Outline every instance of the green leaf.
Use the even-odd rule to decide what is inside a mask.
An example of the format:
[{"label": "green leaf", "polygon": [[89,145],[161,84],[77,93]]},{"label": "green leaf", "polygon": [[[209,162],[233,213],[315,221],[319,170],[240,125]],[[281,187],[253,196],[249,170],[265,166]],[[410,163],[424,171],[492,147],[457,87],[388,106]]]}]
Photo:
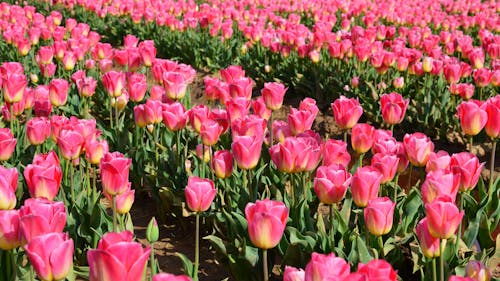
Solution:
[{"label": "green leaf", "polygon": [[179,257],[181,259],[185,273],[192,278],[194,277],[194,266],[190,259],[186,256],[184,254],[176,252],[178,253],[174,254]]},{"label": "green leaf", "polygon": [[216,247],[217,250],[221,253],[225,255],[227,255],[227,250],[223,240],[220,238],[214,235],[210,235],[203,237],[204,240],[208,240],[212,245]]},{"label": "green leaf", "polygon": [[369,250],[364,241],[361,237],[358,236],[357,239],[357,248],[359,255],[360,260],[362,263],[366,263],[373,259],[372,255],[370,254]]},{"label": "green leaf", "polygon": [[259,260],[259,249],[254,247],[249,246],[245,246],[245,251],[244,255],[246,260],[253,266],[256,266]]}]

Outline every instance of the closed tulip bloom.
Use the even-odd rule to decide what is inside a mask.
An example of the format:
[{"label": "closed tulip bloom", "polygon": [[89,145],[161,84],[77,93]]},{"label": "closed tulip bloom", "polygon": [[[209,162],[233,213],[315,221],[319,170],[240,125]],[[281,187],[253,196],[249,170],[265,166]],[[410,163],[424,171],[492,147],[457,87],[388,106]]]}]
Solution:
[{"label": "closed tulip bloom", "polygon": [[20,228],[24,242],[30,242],[35,237],[44,234],[54,232],[62,232],[66,224],[66,210],[63,202],[52,202],[43,198],[31,198],[24,201],[24,205],[20,209]]},{"label": "closed tulip bloom", "polygon": [[9,103],[13,103],[21,101],[26,87],[28,83],[25,75],[16,73],[5,74],[3,80],[2,85],[4,96],[5,101]]},{"label": "closed tulip bloom", "polygon": [[239,168],[248,170],[254,168],[258,163],[260,159],[261,149],[262,149],[263,137],[255,135],[257,136],[240,136],[234,137],[231,146],[234,158]]},{"label": "closed tulip bloom", "polygon": [[213,120],[209,119],[206,119],[202,124],[200,130],[200,134],[203,145],[210,146],[214,145],[218,142],[219,138],[223,131],[223,127],[219,125],[219,123]]},{"label": "closed tulip bloom", "polygon": [[254,203],[248,203],[245,209],[245,215],[248,225],[248,231],[250,239],[255,246],[261,249],[267,250],[275,247],[280,241],[285,229],[288,216],[288,209],[284,203],[267,199],[263,200],[258,200]]},{"label": "closed tulip bloom", "polygon": [[383,94],[380,98],[380,103],[383,120],[388,124],[392,125],[401,123],[404,118],[405,114],[407,108],[409,103],[409,99],[405,99],[398,93],[393,92],[389,94]]},{"label": "closed tulip bloom", "polygon": [[283,281],[304,281],[305,279],[305,272],[303,269],[299,269],[291,266],[285,266],[285,269],[283,275]]},{"label": "closed tulip bloom", "polygon": [[333,111],[336,124],[342,129],[349,129],[353,127],[358,121],[363,112],[363,110],[357,99],[349,99],[343,96],[339,97],[341,98],[335,100],[331,105]]},{"label": "closed tulip bloom", "polygon": [[74,243],[67,233],[50,233],[38,236],[32,239],[25,247],[28,258],[34,269],[37,275],[40,279],[45,281],[62,280],[69,274],[72,269],[73,265]]},{"label": "closed tulip bloom", "polygon": [[208,210],[215,197],[217,193],[214,184],[211,180],[192,176],[193,177],[189,177],[187,186],[185,188],[185,196],[187,205],[190,210],[194,212],[203,212]]},{"label": "closed tulip bloom", "polygon": [[347,149],[347,143],[340,140],[330,139],[325,142],[324,147],[322,165],[327,166],[334,164],[339,164],[347,168],[351,160],[351,157]]},{"label": "closed tulip bloom", "polygon": [[15,149],[17,141],[14,137],[12,133],[9,128],[0,128],[0,161],[5,161],[11,158]]},{"label": "closed tulip bloom", "polygon": [[44,143],[48,138],[51,134],[51,125],[49,120],[45,117],[35,117],[27,121],[26,126],[26,136],[31,145],[39,145]]},{"label": "closed tulip bloom", "polygon": [[343,258],[336,257],[334,253],[326,254],[322,254],[313,252],[310,260],[306,266],[305,271],[305,276],[304,281],[336,280],[342,280],[350,274],[350,265]]},{"label": "closed tulip bloom", "polygon": [[261,96],[257,98],[253,100],[252,100],[251,104],[254,115],[255,114],[266,121],[270,119],[272,112],[272,110],[268,109],[265,104],[262,96]]},{"label": "closed tulip bloom", "polygon": [[452,154],[450,162],[450,169],[455,173],[460,174],[460,182],[459,189],[463,192],[472,190],[476,185],[481,174],[481,172],[484,167],[485,163],[479,163],[479,159],[474,154],[467,152]]},{"label": "closed tulip bloom", "polygon": [[202,144],[198,144],[195,149],[196,156],[205,163],[209,163],[211,159],[211,154],[212,156],[211,150],[212,150],[210,146],[206,146]]},{"label": "closed tulip bloom", "polygon": [[460,78],[461,78],[460,72],[460,68],[461,68],[459,64],[453,64],[449,63],[451,64],[446,64],[443,68],[443,73],[449,85],[450,84],[458,83]]},{"label": "closed tulip bloom", "polygon": [[104,156],[105,154],[109,152],[109,149],[108,144],[106,140],[91,140],[85,142],[85,152],[86,160],[90,163],[94,165],[99,165],[101,160]]},{"label": "closed tulip bloom", "polygon": [[171,71],[163,73],[163,85],[166,91],[167,97],[173,100],[179,100],[183,98],[186,94],[189,81],[185,77],[182,73]]},{"label": "closed tulip bloom", "polygon": [[374,259],[376,260],[372,260],[366,264],[360,263],[358,266],[358,273],[365,275],[366,280],[373,281],[394,281],[398,280],[397,272],[392,268],[391,264],[384,260],[378,259]]},{"label": "closed tulip bloom", "polygon": [[211,164],[213,170],[215,174],[218,178],[224,179],[229,177],[232,175],[233,167],[233,157],[230,151],[228,150],[219,150],[214,153]]},{"label": "closed tulip bloom", "polygon": [[472,100],[463,102],[457,106],[457,115],[460,121],[461,126],[462,130],[466,135],[470,136],[474,136],[478,134],[485,126],[488,118],[488,114],[481,106],[481,102],[479,101]]},{"label": "closed tulip bloom", "polygon": [[416,132],[410,135],[408,134],[405,135],[403,141],[404,148],[408,157],[408,159],[414,166],[421,167],[425,166],[429,158],[430,153],[434,151],[434,145],[432,141],[425,134]]},{"label": "closed tulip bloom", "polygon": [[372,156],[371,162],[371,166],[376,167],[383,176],[381,181],[381,185],[387,183],[393,180],[398,169],[399,158],[395,155],[378,153]]},{"label": "closed tulip bloom", "polygon": [[314,180],[314,190],[320,201],[325,204],[335,204],[340,202],[345,196],[348,187],[349,187],[351,179],[351,175],[343,165],[337,164],[333,164],[329,166],[322,166],[318,168],[316,172],[316,176]]},{"label": "closed tulip bloom", "polygon": [[238,98],[238,97],[250,100],[252,95],[252,89],[254,85],[255,84],[251,78],[247,77],[243,77],[235,79],[231,82],[228,82],[229,86],[229,95],[233,98]]},{"label": "closed tulip bloom", "polygon": [[[130,187],[130,182],[128,190],[123,193],[119,195],[116,195],[116,209],[117,213],[123,215],[129,213],[130,210],[134,202],[135,198],[135,190],[131,190]],[[109,194],[105,193],[104,194],[106,198],[107,198],[109,202],[112,202],[112,198]]]},{"label": "closed tulip bloom", "polygon": [[189,122],[195,131],[199,133],[201,128],[201,125],[209,116],[210,109],[207,106],[203,105],[197,105],[189,110]]},{"label": "closed tulip bloom", "polygon": [[351,179],[351,190],[354,203],[359,207],[367,207],[368,201],[377,197],[380,186],[381,181],[383,176],[376,168],[369,166],[358,168]]},{"label": "closed tulip bloom", "polygon": [[231,129],[232,137],[243,136],[264,135],[266,129],[266,125],[267,125],[265,120],[256,115],[247,115],[236,119],[231,122]]},{"label": "closed tulip bloom", "polygon": [[425,204],[426,214],[428,225],[429,231],[433,237],[443,239],[447,239],[451,237],[456,231],[464,215],[464,211],[459,211],[458,207],[454,204],[451,198],[447,196],[440,196],[430,203]]},{"label": "closed tulip bloom", "polygon": [[360,124],[355,125],[352,129],[352,133],[351,142],[352,147],[356,152],[360,154],[368,152],[372,146],[374,141],[374,137],[375,129],[373,126],[366,124]]},{"label": "closed tulip bloom", "polygon": [[251,103],[249,99],[241,97],[237,97],[235,98],[229,99],[226,103],[226,108],[230,121],[232,122],[237,119],[245,116],[249,113],[250,105]]},{"label": "closed tulip bloom", "polygon": [[99,242],[97,249],[92,249],[87,252],[87,258],[89,265],[89,281],[95,281],[120,280],[142,280],[145,268],[150,252],[150,246],[144,249],[141,244],[137,242],[133,242],[133,233],[129,231],[125,231],[118,233],[111,232],[104,234]]},{"label": "closed tulip bloom", "polygon": [[190,281],[192,280],[189,276],[185,275],[176,275],[165,273],[160,273],[153,276],[153,281]]},{"label": "closed tulip bloom", "polygon": [[113,97],[117,97],[121,95],[124,88],[126,84],[125,85],[126,78],[125,73],[121,72],[113,71],[109,71],[102,76],[102,83],[109,96]]},{"label": "closed tulip bloom", "polygon": [[283,99],[285,94],[287,90],[283,84],[275,82],[264,83],[264,87],[261,91],[262,95],[267,108],[271,110],[276,110],[280,109],[283,103]]},{"label": "closed tulip bloom", "polygon": [[297,135],[311,129],[313,123],[317,115],[312,112],[307,110],[299,110],[292,108],[290,113],[287,117],[288,123],[293,134]]},{"label": "closed tulip bloom", "polygon": [[460,182],[460,175],[446,170],[437,170],[435,171],[431,171],[427,174],[424,182],[421,188],[422,197],[424,204],[430,203],[440,196],[445,195],[451,198],[454,203],[457,195]]},{"label": "closed tulip bloom", "polygon": [[479,261],[474,260],[470,260],[467,265],[465,270],[466,272],[466,276],[476,281],[487,281],[491,280],[492,276],[491,272],[490,271],[484,264]]},{"label": "closed tulip bloom", "polygon": [[79,158],[83,148],[85,140],[81,133],[75,130],[71,129],[62,129],[57,138],[57,144],[63,158],[69,160],[73,160]]},{"label": "closed tulip bloom", "polygon": [[16,205],[17,201],[16,196],[16,191],[18,184],[18,173],[16,168],[6,168],[0,165],[0,210],[7,210],[14,209]]},{"label": "closed tulip bloom", "polygon": [[176,102],[171,104],[162,104],[162,112],[163,122],[167,128],[172,131],[178,131],[182,129],[186,126],[188,119],[188,113],[185,108],[181,103]]},{"label": "closed tulip bloom", "polygon": [[142,63],[147,67],[153,66],[152,65],[152,63],[156,56],[157,51],[154,45],[154,41],[150,40],[146,40],[141,42],[138,46],[139,50],[138,49],[141,59]]},{"label": "closed tulip bloom", "polygon": [[97,87],[97,80],[96,80],[92,77],[85,77],[76,81],[77,88],[79,95],[83,96],[84,97],[90,97],[94,95],[96,87]]},{"label": "closed tulip bloom", "polygon": [[19,225],[20,223],[20,219],[19,210],[0,210],[0,249],[8,251],[14,249],[18,247],[22,244],[22,238]]},{"label": "closed tulip bloom", "polygon": [[245,72],[241,66],[232,65],[225,69],[221,69],[220,72],[221,78],[226,82],[230,83],[234,80],[241,78],[245,76]]},{"label": "closed tulip bloom", "polygon": [[429,157],[428,161],[426,164],[426,172],[428,173],[431,171],[442,170],[440,169],[447,170],[449,167],[450,162],[451,158],[447,151],[439,150],[441,151],[435,152],[437,153],[432,152]]},{"label": "closed tulip bloom", "polygon": [[66,104],[67,98],[68,97],[69,83],[67,80],[63,79],[54,79],[50,82],[49,87],[49,97],[52,105],[56,107],[59,106]]},{"label": "closed tulip bloom", "polygon": [[474,279],[472,278],[459,276],[453,275],[451,275],[448,280],[449,281],[474,281]]},{"label": "closed tulip bloom", "polygon": [[487,115],[487,121],[485,125],[485,129],[486,133],[490,138],[494,139],[500,137],[500,95],[496,95],[485,102],[481,107],[486,111]]},{"label": "closed tulip bloom", "polygon": [[134,73],[129,75],[127,79],[127,89],[131,100],[135,102],[139,102],[143,100],[145,96],[148,87],[147,85],[146,76],[143,74],[138,73]]},{"label": "closed tulip bloom", "polygon": [[129,181],[128,181],[131,162],[131,159],[124,157],[122,153],[116,152],[111,153],[106,153],[102,159],[100,164],[101,178],[102,183],[103,191],[111,195],[118,195],[128,190]]},{"label": "closed tulip bloom", "polygon": [[396,204],[391,201],[388,197],[379,197],[381,198],[370,199],[364,211],[364,217],[367,229],[372,235],[379,236],[389,233],[392,228],[393,223],[393,219],[394,209]]},{"label": "closed tulip bloom", "polygon": [[430,258],[440,257],[440,239],[432,236],[429,231],[427,223],[427,218],[423,218],[417,225],[415,230],[420,246],[421,250],[425,257]]},{"label": "closed tulip bloom", "polygon": [[52,201],[57,196],[62,179],[62,170],[59,159],[53,150],[46,154],[36,154],[32,164],[27,165],[24,171],[24,177],[26,181],[31,198],[44,198]]}]

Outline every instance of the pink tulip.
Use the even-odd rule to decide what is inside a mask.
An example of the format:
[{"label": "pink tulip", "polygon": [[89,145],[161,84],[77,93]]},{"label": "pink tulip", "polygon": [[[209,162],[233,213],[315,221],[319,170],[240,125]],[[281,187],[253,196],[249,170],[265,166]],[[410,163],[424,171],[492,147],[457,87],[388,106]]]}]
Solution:
[{"label": "pink tulip", "polygon": [[161,274],[157,274],[153,277],[153,281],[190,281],[192,280],[189,276],[185,275],[176,275],[164,273],[159,273]]},{"label": "pink tulip", "polygon": [[0,161],[5,161],[11,158],[15,149],[17,141],[13,136],[13,135],[9,128],[0,128]]},{"label": "pink tulip", "polygon": [[305,279],[305,274],[304,270],[295,268],[296,267],[289,266],[285,266],[285,269],[283,275],[283,281],[304,281]]},{"label": "pink tulip", "polygon": [[266,121],[270,119],[272,112],[272,110],[268,109],[265,104],[262,96],[261,96],[257,98],[253,100],[252,100],[251,104],[254,115],[255,114],[261,118],[266,120]]},{"label": "pink tulip", "polygon": [[29,191],[31,198],[45,198],[51,201],[57,196],[62,179],[62,170],[59,159],[53,150],[46,154],[36,154],[32,164],[27,165],[24,171],[24,177],[28,186]]},{"label": "pink tulip", "polygon": [[415,133],[410,135],[408,134],[405,135],[403,141],[404,148],[408,157],[408,159],[414,166],[421,167],[425,166],[428,160],[430,155],[434,149],[434,145],[432,141],[425,134],[421,133]]},{"label": "pink tulip", "polygon": [[[228,114],[226,110],[221,108],[215,108],[210,111],[208,118],[209,118],[219,123],[219,125],[223,128],[222,133],[223,135],[229,128],[230,124],[230,120]],[[252,116],[254,115],[249,115]]]},{"label": "pink tulip", "polygon": [[16,196],[16,191],[18,184],[18,173],[16,168],[6,168],[0,165],[0,210],[7,210],[14,209],[17,201]]},{"label": "pink tulip", "polygon": [[139,102],[143,100],[145,96],[148,87],[147,85],[146,76],[143,74],[137,73],[133,73],[128,76],[127,81],[127,90],[129,94],[131,100],[135,102]]},{"label": "pink tulip", "polygon": [[54,79],[50,82],[49,87],[49,97],[52,105],[56,107],[66,104],[67,98],[68,97],[69,83],[67,80],[63,79]]},{"label": "pink tulip", "polygon": [[365,153],[370,150],[372,146],[374,141],[374,137],[375,129],[373,126],[366,124],[360,124],[355,125],[352,129],[352,133],[351,142],[352,147],[357,153],[361,154]]},{"label": "pink tulip", "polygon": [[464,211],[459,211],[458,207],[453,203],[452,199],[446,196],[442,196],[437,198],[430,203],[425,204],[426,214],[429,231],[433,237],[443,239],[447,239],[451,237],[456,231],[464,215]]},{"label": "pink tulip", "polygon": [[275,82],[269,82],[271,83],[266,83],[265,82],[264,87],[261,91],[266,107],[271,110],[277,110],[281,108],[282,106],[284,96],[287,90],[283,84]]},{"label": "pink tulip", "polygon": [[440,196],[445,195],[451,198],[452,202],[455,202],[456,196],[457,195],[460,182],[460,175],[449,171],[443,170],[437,170],[435,171],[431,171],[427,174],[424,182],[421,188],[422,198],[425,204],[430,203]]},{"label": "pink tulip", "polygon": [[294,135],[297,135],[311,129],[313,123],[316,117],[317,116],[310,111],[306,110],[298,110],[294,108],[292,108],[290,113],[287,117],[288,121],[288,125],[289,125],[291,130]]},{"label": "pink tulip", "polygon": [[448,281],[474,281],[474,279],[468,277],[464,277],[453,275],[449,277]]},{"label": "pink tulip", "polygon": [[154,45],[154,41],[150,40],[146,40],[139,43],[138,48],[142,63],[144,64],[144,66],[148,67],[152,66],[152,63],[156,56],[157,51]]},{"label": "pink tulip", "polygon": [[425,257],[430,258],[440,257],[440,239],[432,236],[429,231],[427,222],[427,218],[423,218],[417,225],[415,230],[420,246],[421,250]]},{"label": "pink tulip", "polygon": [[28,82],[24,74],[11,73],[4,76],[2,83],[4,98],[7,103],[13,103],[21,101],[26,87]]},{"label": "pink tulip", "polygon": [[203,105],[197,105],[189,110],[189,122],[195,131],[199,133],[201,128],[201,124],[208,118],[210,110],[207,106]]},{"label": "pink tulip", "polygon": [[460,120],[461,127],[463,132],[469,136],[474,136],[478,134],[485,126],[488,118],[488,114],[485,110],[481,108],[481,102],[472,100],[473,101],[465,101],[457,106],[457,115]]},{"label": "pink tulip", "polygon": [[455,173],[460,175],[460,182],[459,189],[463,192],[472,190],[476,185],[481,174],[481,172],[484,167],[485,163],[479,163],[479,159],[474,154],[467,152],[452,154],[450,162],[450,169]]},{"label": "pink tulip", "polygon": [[121,72],[113,71],[109,71],[102,76],[102,83],[107,92],[109,96],[114,97],[118,97],[121,95],[124,88],[126,84],[125,85],[126,76],[125,78],[125,73]]},{"label": "pink tulip", "polygon": [[208,210],[215,197],[217,193],[214,184],[211,180],[207,179],[200,179],[202,178],[191,176],[193,177],[189,177],[187,186],[185,188],[185,196],[187,205],[190,210],[194,212],[203,212]]},{"label": "pink tulip", "polygon": [[333,164],[329,166],[322,166],[318,168],[316,172],[316,176],[314,180],[314,190],[320,201],[325,204],[335,204],[340,202],[345,196],[348,187],[350,186],[351,176],[345,167],[339,164]]},{"label": "pink tulip", "polygon": [[231,132],[233,138],[237,136],[243,136],[264,135],[266,128],[266,121],[263,119],[255,115],[247,115],[236,119],[231,122]]},{"label": "pink tulip", "polygon": [[232,65],[228,67],[228,68],[220,70],[220,74],[222,78],[225,82],[231,83],[234,80],[241,78],[245,76],[245,72],[242,68],[241,66]]},{"label": "pink tulip", "polygon": [[405,99],[398,93],[393,92],[389,94],[383,94],[380,98],[380,103],[383,120],[388,124],[394,125],[395,124],[401,123],[404,117],[407,107],[409,103],[409,99]]},{"label": "pink tulip", "polygon": [[363,110],[359,103],[358,99],[349,99],[343,96],[337,99],[331,104],[336,124],[342,129],[349,129],[353,127],[358,121],[363,112]]},{"label": "pink tulip", "polygon": [[394,209],[396,204],[391,201],[388,197],[379,197],[381,198],[370,199],[364,211],[364,217],[367,229],[372,234],[376,236],[380,236],[389,233],[392,228],[393,223],[393,219]]},{"label": "pink tulip", "polygon": [[31,119],[26,123],[26,135],[29,142],[33,145],[39,145],[44,143],[48,138],[51,134],[51,128],[50,121],[45,117],[35,117]]},{"label": "pink tulip", "polygon": [[85,140],[81,133],[75,130],[71,129],[62,129],[59,134],[57,138],[57,142],[59,150],[64,158],[68,160],[73,160],[79,158],[84,146]]},{"label": "pink tulip", "polygon": [[458,83],[460,78],[460,65],[458,64],[446,64],[443,68],[443,73],[449,85],[450,84]]},{"label": "pink tulip", "polygon": [[181,103],[176,102],[171,104],[162,104],[162,118],[163,122],[167,128],[172,131],[178,131],[182,129],[186,126],[188,118],[188,113],[184,107]]},{"label": "pink tulip", "polygon": [[274,138],[276,140],[281,143],[284,143],[285,139],[288,137],[294,136],[293,135],[289,126],[287,122],[281,120],[277,120],[273,122],[272,127]]},{"label": "pink tulip", "polygon": [[101,161],[105,154],[109,152],[109,149],[107,141],[103,140],[91,140],[85,142],[85,152],[86,160],[90,163],[94,165],[99,165]]},{"label": "pink tulip", "polygon": [[195,149],[196,156],[205,163],[209,163],[211,159],[212,152],[211,152],[212,150],[210,146],[206,146],[202,144],[198,144]]},{"label": "pink tulip", "polygon": [[467,265],[465,270],[466,272],[466,276],[473,279],[475,281],[487,281],[491,280],[492,276],[492,275],[489,269],[484,264],[479,261],[474,260],[470,260]]},{"label": "pink tulip", "polygon": [[392,267],[387,261],[383,260],[379,260],[375,259],[376,260],[372,260],[366,264],[360,263],[358,266],[358,273],[365,275],[366,279],[370,281],[394,281],[398,280],[397,272]]},{"label": "pink tulip", "polygon": [[77,81],[76,84],[79,95],[83,97],[90,97],[94,95],[96,87],[97,87],[97,80],[96,80],[92,77],[83,77],[83,78]]},{"label": "pink tulip", "polygon": [[67,233],[49,233],[38,236],[32,239],[25,247],[28,258],[34,269],[37,275],[40,279],[49,281],[54,280],[62,280],[69,274],[72,269],[73,265],[74,243]]},{"label": "pink tulip", "polygon": [[232,82],[228,82],[229,86],[229,93],[232,98],[243,98],[247,100],[250,100],[252,95],[252,89],[254,85],[254,83],[252,79],[247,77],[240,77],[242,78],[233,79],[233,81]]},{"label": "pink tulip", "polygon": [[359,207],[366,207],[369,200],[376,198],[378,196],[378,192],[383,175],[375,168],[370,166],[358,168],[351,179],[351,190],[354,203]]},{"label": "pink tulip", "polygon": [[142,280],[145,268],[150,252],[150,247],[143,249],[141,244],[137,242],[133,242],[133,233],[129,231],[124,231],[119,233],[112,232],[104,234],[99,242],[97,249],[92,249],[87,252],[87,257],[90,271],[89,276],[89,281],[120,280]]},{"label": "pink tulip", "polygon": [[258,200],[254,203],[248,203],[245,209],[245,215],[248,225],[248,233],[253,244],[257,247],[265,250],[273,248],[279,243],[284,232],[288,216],[288,209],[284,203],[267,199],[263,200]]},{"label": "pink tulip", "polygon": [[62,232],[66,223],[66,210],[63,202],[52,202],[42,198],[32,198],[25,200],[24,204],[20,209],[20,228],[22,235],[24,241],[29,243],[34,237],[44,234],[54,232]]},{"label": "pink tulip", "polygon": [[214,153],[211,164],[213,170],[215,175],[219,178],[224,179],[229,177],[232,175],[233,167],[233,157],[230,151],[228,150],[219,150]]},{"label": "pink tulip", "polygon": [[249,113],[250,105],[250,100],[246,98],[241,97],[237,97],[235,98],[229,99],[226,103],[226,108],[230,121],[232,122],[237,119],[243,117]]},{"label": "pink tulip", "polygon": [[426,164],[426,172],[429,173],[430,171],[443,170],[447,170],[449,167],[450,162],[451,158],[448,152],[441,150],[437,152],[432,152],[429,157],[428,161]]},{"label": "pink tulip", "polygon": [[255,135],[256,136],[240,136],[234,137],[231,146],[233,156],[237,164],[240,169],[253,169],[258,163],[260,159],[261,150],[263,141],[263,137]]},{"label": "pink tulip", "polygon": [[[135,198],[135,190],[131,190],[130,187],[130,182],[129,185],[128,190],[121,194],[117,195],[116,196],[115,201],[116,199],[116,209],[117,213],[123,215],[129,213],[130,210],[134,202]],[[112,196],[107,193],[104,192],[105,197],[106,197],[111,204],[112,204]]]},{"label": "pink tulip", "polygon": [[16,248],[20,246],[22,242],[22,239],[19,225],[20,221],[19,210],[0,210],[0,249],[8,251]]},{"label": "pink tulip", "polygon": [[173,100],[180,100],[186,95],[187,91],[188,81],[184,75],[179,72],[170,71],[163,73],[163,85],[166,91],[167,97]]},{"label": "pink tulip", "polygon": [[399,158],[395,155],[378,153],[372,156],[371,162],[371,166],[376,167],[383,176],[381,181],[381,185],[387,183],[393,180],[395,176],[398,169]]},{"label": "pink tulip", "polygon": [[340,140],[330,139],[326,141],[324,146],[323,159],[322,165],[327,166],[334,164],[339,164],[345,167],[348,167],[351,160],[351,156],[347,150],[347,144]]},{"label": "pink tulip", "polygon": [[216,144],[218,142],[219,138],[223,131],[223,127],[219,125],[219,123],[213,120],[209,119],[206,119],[202,124],[200,128],[200,136],[203,144],[207,146],[212,146]]},{"label": "pink tulip", "polygon": [[363,274],[357,272],[353,272],[346,276],[342,281],[369,281],[369,279]]},{"label": "pink tulip", "polygon": [[488,99],[481,107],[486,111],[487,115],[487,121],[485,125],[485,129],[486,133],[490,138],[494,139],[500,137],[500,94]]},{"label": "pink tulip", "polygon": [[350,274],[350,265],[343,258],[336,257],[334,253],[326,254],[321,254],[313,252],[310,260],[306,266],[305,271],[305,276],[304,281],[331,280],[341,280]]},{"label": "pink tulip", "polygon": [[121,153],[117,152],[111,153],[106,153],[102,159],[100,164],[101,178],[102,183],[103,191],[111,195],[117,195],[121,194],[126,191],[127,191],[129,184],[128,180],[131,162],[131,159],[124,157]]}]

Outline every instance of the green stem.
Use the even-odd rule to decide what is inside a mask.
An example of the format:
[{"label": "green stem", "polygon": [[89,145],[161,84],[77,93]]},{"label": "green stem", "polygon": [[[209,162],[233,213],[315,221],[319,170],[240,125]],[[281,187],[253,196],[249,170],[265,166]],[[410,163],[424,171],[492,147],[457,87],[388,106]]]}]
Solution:
[{"label": "green stem", "polygon": [[118,129],[119,131],[121,126],[119,126],[119,117],[118,104],[115,103],[114,112],[115,110],[114,118],[115,116],[115,125]]},{"label": "green stem", "polygon": [[12,103],[9,103],[9,112],[10,116],[9,125],[10,129],[14,136],[16,136],[15,132],[13,130],[13,121],[14,117],[13,112],[13,107]]},{"label": "green stem", "polygon": [[176,153],[177,167],[181,166],[180,165],[180,157],[181,153],[180,146],[180,138],[181,132],[179,131],[177,131],[175,132],[176,136]]},{"label": "green stem", "polygon": [[391,124],[390,130],[392,134],[394,130],[394,124]]},{"label": "green stem", "polygon": [[267,250],[265,249],[263,249],[263,267],[264,277],[264,281],[268,281],[269,279],[268,269],[267,258]]},{"label": "green stem", "polygon": [[440,245],[440,281],[445,281],[444,276],[444,252],[446,244],[446,240],[444,239],[442,239]]},{"label": "green stem", "polygon": [[73,179],[74,175],[74,168],[72,163],[69,162],[72,160],[68,160],[68,161],[70,168],[70,186],[69,186],[71,194],[71,200],[73,207],[75,204],[75,196],[73,183],[74,183]]},{"label": "green stem", "polygon": [[270,148],[273,144],[274,139],[273,138],[273,125],[274,115],[272,110],[271,113],[271,114],[269,122],[269,126],[270,138],[269,146]]},{"label": "green stem", "polygon": [[488,192],[491,199],[492,194],[492,190],[494,181],[494,172],[495,162],[496,144],[496,140],[492,140],[492,148],[490,162],[490,171],[489,184],[489,188]]},{"label": "green stem", "polygon": [[378,240],[380,248],[380,253],[381,259],[385,259],[384,245],[382,236],[378,236]]},{"label": "green stem", "polygon": [[[330,234],[329,232],[331,239],[331,251],[333,251],[335,243],[334,232],[334,223],[335,211],[337,207],[337,205],[335,204],[331,204],[330,207]],[[319,212],[318,215],[321,215]]]},{"label": "green stem", "polygon": [[91,192],[92,192],[90,180],[90,174],[91,164],[92,163],[88,162],[86,164],[86,175],[87,195],[87,199],[90,199]]},{"label": "green stem", "polygon": [[433,275],[433,281],[437,281],[436,264],[436,258],[433,258],[432,261],[432,265],[433,269],[432,267]]},{"label": "green stem", "polygon": [[413,166],[414,165],[410,164],[410,168],[408,182],[408,189],[412,188],[411,187],[412,177]]},{"label": "green stem", "polygon": [[117,212],[116,199],[116,195],[112,195],[112,204],[113,222],[113,232],[117,232],[118,231],[117,226]]},{"label": "green stem", "polygon": [[348,131],[346,130],[344,130],[343,138],[345,143],[347,143],[347,137]]},{"label": "green stem", "polygon": [[150,275],[150,280],[152,281],[153,279],[153,277],[156,273],[155,255],[154,250],[154,242],[151,242],[150,247],[151,248],[150,255],[150,266],[151,270]]},{"label": "green stem", "polygon": [[198,212],[196,215],[196,223],[195,242],[195,255],[194,274],[194,281],[196,281],[198,280],[199,260],[199,238],[200,226],[200,222],[199,218],[200,216]]},{"label": "green stem", "polygon": [[110,126],[112,130],[114,129],[113,122],[113,112],[112,99],[114,98],[110,98],[110,108],[109,112]]},{"label": "green stem", "polygon": [[364,165],[363,164],[364,153],[363,153],[359,155],[358,162],[358,168],[360,168]]},{"label": "green stem", "polygon": [[[457,238],[455,244],[455,250],[458,256],[459,246],[462,234],[462,225],[463,219],[461,219],[459,225]],[[459,207],[459,211],[464,210],[464,193],[460,194]]]},{"label": "green stem", "polygon": [[308,200],[308,195],[307,178],[307,173],[305,172],[303,173],[301,179],[302,177],[303,194],[305,200]]},{"label": "green stem", "polygon": [[469,152],[472,153],[474,152],[472,152],[473,148],[473,136],[469,136]]},{"label": "green stem", "polygon": [[253,200],[253,193],[251,189],[252,188],[248,188],[248,182],[247,171],[248,170],[244,169],[242,171],[243,189],[248,191],[249,197],[249,201],[252,202]]},{"label": "green stem", "polygon": [[396,173],[396,175],[393,181],[394,181],[395,185],[394,186],[394,197],[393,201],[396,202],[397,202],[398,189],[399,185],[398,186],[399,177],[399,173]]}]

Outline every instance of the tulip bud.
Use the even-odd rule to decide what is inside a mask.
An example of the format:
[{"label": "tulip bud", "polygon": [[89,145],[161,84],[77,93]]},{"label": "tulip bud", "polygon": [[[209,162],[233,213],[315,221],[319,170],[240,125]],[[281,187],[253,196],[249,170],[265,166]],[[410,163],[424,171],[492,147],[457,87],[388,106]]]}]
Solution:
[{"label": "tulip bud", "polygon": [[148,242],[152,243],[157,241],[159,237],[159,231],[157,222],[154,216],[150,221],[147,227],[146,233],[146,237],[148,241]]}]

